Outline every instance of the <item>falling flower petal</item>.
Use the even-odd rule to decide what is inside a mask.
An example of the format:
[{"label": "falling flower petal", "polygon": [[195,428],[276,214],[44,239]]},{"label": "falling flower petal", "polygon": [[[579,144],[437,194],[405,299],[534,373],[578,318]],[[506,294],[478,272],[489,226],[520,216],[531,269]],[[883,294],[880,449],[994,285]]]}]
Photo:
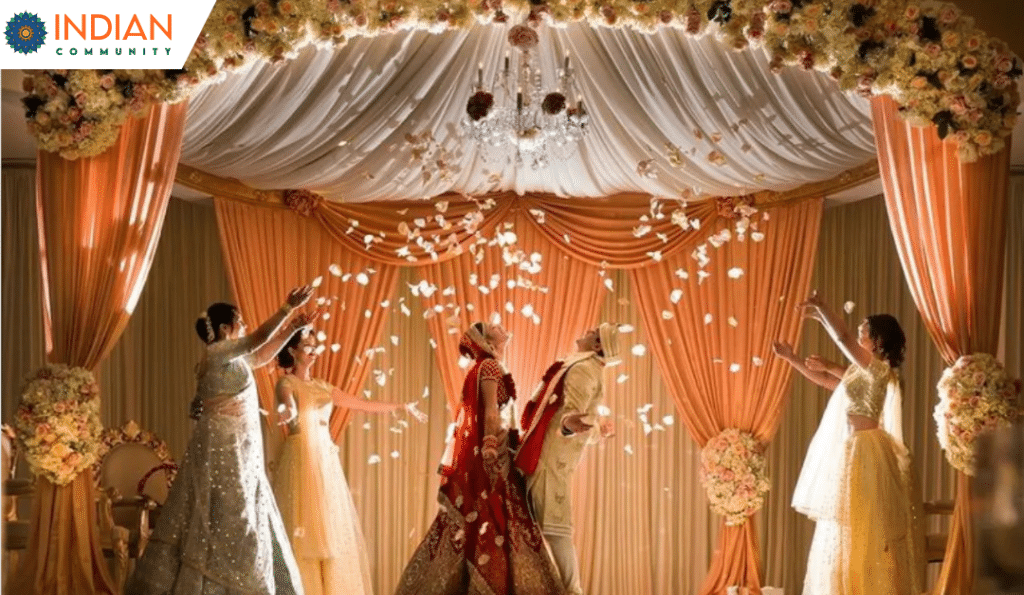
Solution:
[{"label": "falling flower petal", "polygon": [[614,283],[612,279],[607,277],[604,281],[604,286],[605,286],[607,290],[612,291],[614,290]]},{"label": "falling flower petal", "polygon": [[705,325],[709,324],[713,321],[713,317],[711,313],[706,313],[704,316],[703,320]]},{"label": "falling flower petal", "polygon": [[731,316],[728,319],[728,324],[733,327],[737,327],[738,325],[738,321],[735,317]]},{"label": "falling flower petal", "polygon": [[317,346],[314,352],[317,356],[321,354],[326,350],[326,346],[322,344],[318,346]]},{"label": "falling flower petal", "polygon": [[378,464],[381,462],[381,457],[377,454],[371,454],[368,458],[367,464],[369,465],[373,465]]},{"label": "falling flower petal", "polygon": [[741,368],[740,364],[736,363],[732,363],[729,368],[730,373],[735,373],[739,372]]},{"label": "falling flower petal", "polygon": [[673,318],[674,318],[674,315],[671,311],[667,310],[663,310],[661,314],[661,315],[664,320],[669,320]]},{"label": "falling flower petal", "polygon": [[624,334],[633,333],[634,329],[633,325],[627,324],[623,324],[618,327],[619,332]]},{"label": "falling flower petal", "polygon": [[645,345],[641,344],[637,344],[632,347],[631,352],[634,356],[641,357],[645,355],[647,350]]},{"label": "falling flower petal", "polygon": [[610,408],[602,404],[597,406],[596,411],[599,416],[605,417],[610,416],[611,412]]},{"label": "falling flower petal", "polygon": [[759,357],[755,356],[752,358],[752,362],[754,366],[762,366],[763,364],[763,360]]},{"label": "falling flower petal", "polygon": [[317,276],[311,283],[312,288],[319,288],[323,281],[323,277],[321,276]]},{"label": "falling flower petal", "polygon": [[762,232],[756,231],[750,234],[751,239],[756,242],[760,242],[764,240],[766,235]]},{"label": "falling flower petal", "polygon": [[631,445],[627,444],[624,446],[624,450],[627,454],[632,455],[634,454],[634,451]]},{"label": "falling flower petal", "polygon": [[666,426],[670,426],[674,425],[674,417],[671,415],[667,415],[662,418],[662,423]]},{"label": "falling flower petal", "polygon": [[618,384],[622,384],[628,380],[629,376],[625,374],[621,374],[617,377],[616,381]]},{"label": "falling flower petal", "polygon": [[683,293],[682,289],[674,289],[670,295],[670,299],[673,304],[678,304],[682,297]]},{"label": "falling flower petal", "polygon": [[329,267],[329,273],[339,278],[343,273],[340,267],[336,264],[331,264]]},{"label": "falling flower petal", "polygon": [[633,233],[634,237],[640,238],[648,234],[652,229],[650,225],[645,224],[634,228]]},{"label": "falling flower petal", "polygon": [[335,353],[339,351],[341,347],[341,345],[337,343],[335,343],[330,346],[331,351]]},{"label": "falling flower petal", "polygon": [[316,337],[317,341],[322,342],[326,340],[327,336],[325,332],[323,331],[319,331],[316,333]]},{"label": "falling flower petal", "polygon": [[399,452],[398,450],[395,450],[391,452],[390,455],[392,459],[396,459],[400,457]]},{"label": "falling flower petal", "polygon": [[846,313],[852,313],[855,307],[855,305],[853,301],[846,301],[844,304],[843,308]]},{"label": "falling flower petal", "polygon": [[356,275],[356,280],[358,284],[365,286],[369,283],[369,277],[364,273],[361,272]]},{"label": "falling flower petal", "polygon": [[728,273],[727,273],[729,277],[733,279],[737,279],[741,277],[744,273],[743,269],[738,267],[734,267],[729,269]]}]

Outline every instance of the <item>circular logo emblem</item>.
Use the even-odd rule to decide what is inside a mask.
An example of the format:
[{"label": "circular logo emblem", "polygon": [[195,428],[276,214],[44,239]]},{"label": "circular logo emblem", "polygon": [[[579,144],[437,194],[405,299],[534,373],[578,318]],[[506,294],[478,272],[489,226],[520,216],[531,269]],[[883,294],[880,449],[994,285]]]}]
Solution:
[{"label": "circular logo emblem", "polygon": [[23,54],[35,53],[45,43],[46,31],[45,24],[36,14],[24,12],[16,15],[7,22],[5,33],[6,42],[15,52]]}]

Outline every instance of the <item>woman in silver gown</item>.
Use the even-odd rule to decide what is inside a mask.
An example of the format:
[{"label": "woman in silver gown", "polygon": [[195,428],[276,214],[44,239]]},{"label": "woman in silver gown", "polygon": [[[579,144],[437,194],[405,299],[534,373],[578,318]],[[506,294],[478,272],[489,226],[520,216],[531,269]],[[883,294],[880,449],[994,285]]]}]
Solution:
[{"label": "woman in silver gown", "polygon": [[306,303],[313,291],[309,286],[293,289],[283,307],[248,336],[239,310],[230,304],[212,304],[195,323],[197,332],[207,345],[204,356],[197,366],[197,389],[192,413],[198,418],[177,476],[148,545],[124,591],[132,595],[301,595],[303,591],[300,575],[265,471],[259,405],[252,369],[270,362],[293,333],[311,324],[320,313],[297,315],[286,325],[293,309]]}]

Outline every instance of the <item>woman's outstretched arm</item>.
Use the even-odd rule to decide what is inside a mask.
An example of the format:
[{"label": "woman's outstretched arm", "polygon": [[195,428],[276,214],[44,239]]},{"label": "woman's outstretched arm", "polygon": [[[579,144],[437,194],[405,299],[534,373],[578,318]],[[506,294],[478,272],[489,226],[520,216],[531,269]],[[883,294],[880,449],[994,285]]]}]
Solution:
[{"label": "woman's outstretched arm", "polygon": [[825,305],[815,292],[812,292],[808,299],[797,306],[802,309],[806,317],[819,321],[846,357],[852,362],[863,368],[868,367],[873,359],[870,351],[859,344],[857,335],[849,329],[841,317]]},{"label": "woman's outstretched arm", "polygon": [[791,345],[783,341],[777,341],[773,343],[773,350],[776,355],[784,360],[805,377],[818,385],[831,391],[835,389],[839,383],[839,378],[835,376],[827,371],[814,369],[808,366],[806,361],[801,361],[794,353]]}]

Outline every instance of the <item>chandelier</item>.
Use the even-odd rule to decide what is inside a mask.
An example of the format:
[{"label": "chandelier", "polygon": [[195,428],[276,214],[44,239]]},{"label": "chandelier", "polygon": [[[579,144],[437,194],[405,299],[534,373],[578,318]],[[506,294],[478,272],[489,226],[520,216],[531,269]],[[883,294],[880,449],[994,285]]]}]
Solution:
[{"label": "chandelier", "polygon": [[[554,88],[546,90],[543,85],[541,70],[535,52],[540,38],[533,28],[520,24],[510,30],[508,40],[514,49],[505,53],[503,66],[496,71],[490,90],[484,85],[483,64],[479,64],[473,87],[474,91],[467,104],[467,116],[462,123],[463,129],[478,145],[485,160],[528,165],[535,170],[547,167],[552,159],[564,161],[577,151],[579,143],[587,133],[588,116],[581,95],[577,94],[567,51],[561,68],[556,71]],[[568,100],[575,95],[577,99],[574,105]]]}]

